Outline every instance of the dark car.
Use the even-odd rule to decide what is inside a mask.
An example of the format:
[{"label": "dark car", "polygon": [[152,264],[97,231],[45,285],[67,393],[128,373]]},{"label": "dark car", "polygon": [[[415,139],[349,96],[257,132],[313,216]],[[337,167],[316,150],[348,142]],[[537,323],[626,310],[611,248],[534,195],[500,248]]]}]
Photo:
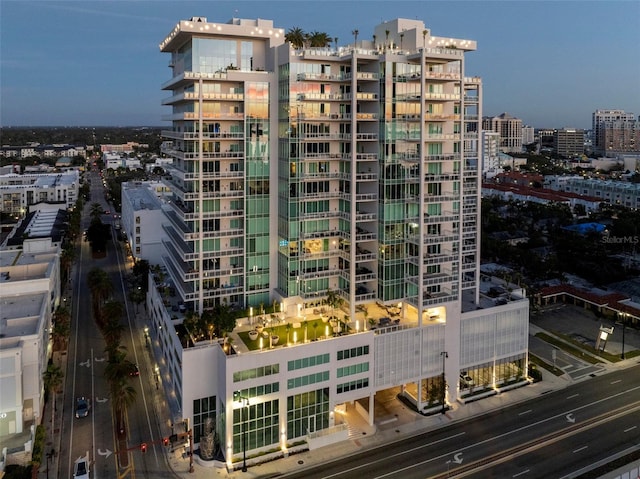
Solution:
[{"label": "dark car", "polygon": [[89,413],[90,406],[88,400],[84,397],[78,397],[76,400],[75,416],[78,418],[87,417]]},{"label": "dark car", "polygon": [[133,364],[131,369],[129,373],[129,376],[133,376],[131,377],[138,376],[140,374],[138,366],[135,364]]}]

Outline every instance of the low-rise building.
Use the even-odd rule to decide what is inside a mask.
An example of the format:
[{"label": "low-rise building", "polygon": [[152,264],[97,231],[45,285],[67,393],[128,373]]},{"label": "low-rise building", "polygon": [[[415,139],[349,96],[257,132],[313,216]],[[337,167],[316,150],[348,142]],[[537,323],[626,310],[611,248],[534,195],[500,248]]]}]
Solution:
[{"label": "low-rise building", "polygon": [[134,258],[146,260],[151,264],[161,264],[164,252],[163,241],[168,237],[163,225],[168,221],[161,208],[161,203],[154,187],[162,184],[146,182],[129,182],[122,184],[122,211],[121,226],[128,239]]},{"label": "low-rise building", "polygon": [[577,175],[566,177],[552,177],[546,180],[545,184],[548,188],[564,192],[569,193],[596,198],[601,202],[633,208],[640,208],[640,184],[621,181],[608,180],[604,180],[593,178],[585,178]]},{"label": "low-rise building", "polygon": [[78,170],[70,170],[63,173],[39,174],[9,174],[0,176],[0,211],[6,213],[17,216],[24,216],[29,210],[31,206],[41,202],[48,203],[62,204],[66,208],[73,207],[78,198],[80,183]]},{"label": "low-rise building", "polygon": [[51,351],[50,335],[52,314],[60,302],[60,242],[50,237],[24,238],[21,232],[42,223],[35,215],[22,221],[29,223],[16,229],[0,251],[0,365],[0,437],[21,433],[30,427],[41,423],[44,404],[44,392],[43,375],[46,370]]}]

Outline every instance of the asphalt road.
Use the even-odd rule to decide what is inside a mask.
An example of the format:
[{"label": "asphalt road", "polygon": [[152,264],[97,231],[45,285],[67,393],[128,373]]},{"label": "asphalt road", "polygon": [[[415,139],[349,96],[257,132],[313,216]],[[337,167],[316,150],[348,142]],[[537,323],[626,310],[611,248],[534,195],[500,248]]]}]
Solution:
[{"label": "asphalt road", "polygon": [[[126,299],[126,288],[124,277],[131,265],[125,257],[112,228],[112,241],[107,242],[107,255],[103,258],[92,258],[89,242],[81,241],[74,269],[71,287],[72,292],[68,299],[72,309],[71,339],[67,352],[67,362],[63,417],[60,428],[56,432],[53,447],[58,453],[58,471],[51,470],[51,477],[73,477],[74,462],[79,457],[89,454],[92,478],[135,477],[136,473],[142,477],[175,477],[168,466],[166,456],[162,450],[157,404],[161,391],[156,390],[151,359],[144,345],[143,332],[143,319],[136,317],[134,307]],[[92,316],[90,293],[86,275],[94,267],[101,268],[109,274],[114,288],[112,299],[124,303],[125,313],[122,321],[125,326],[122,341],[128,352],[128,358],[139,365],[140,375],[130,381],[136,390],[136,402],[128,411],[128,439],[125,465],[117,461],[118,444],[116,438],[108,386],[103,374],[106,363],[105,343]],[[110,210],[112,214],[101,216],[104,224],[114,224],[113,209],[105,200],[102,179],[97,172],[91,172],[91,198],[86,204],[82,221],[82,231],[87,230],[90,221],[89,212],[92,204],[97,202],[106,210]],[[78,396],[86,396],[91,404],[90,414],[84,418],[75,418],[75,401]],[[144,442],[149,444],[146,454],[142,454],[138,446]]]},{"label": "asphalt road", "polygon": [[434,478],[457,477],[498,478],[520,477],[528,479],[570,477],[571,473],[640,443],[640,365],[590,379],[532,401],[528,401],[484,416],[373,449],[283,477],[328,479],[353,478],[381,479],[386,478]]}]

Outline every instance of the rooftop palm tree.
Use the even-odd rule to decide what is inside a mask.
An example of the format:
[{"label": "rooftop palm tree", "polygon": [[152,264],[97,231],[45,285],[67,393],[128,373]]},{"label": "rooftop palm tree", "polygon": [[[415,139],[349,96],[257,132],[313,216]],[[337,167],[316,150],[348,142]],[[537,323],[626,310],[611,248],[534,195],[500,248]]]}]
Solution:
[{"label": "rooftop palm tree", "polygon": [[315,31],[309,34],[309,41],[311,47],[326,47],[330,45],[332,41],[332,37],[329,37],[327,33]]},{"label": "rooftop palm tree", "polygon": [[236,316],[230,311],[229,307],[225,302],[220,304],[216,304],[211,312],[216,336],[219,337],[223,337],[226,333],[231,331],[235,328],[236,322]]},{"label": "rooftop palm tree", "polygon": [[337,291],[332,291],[334,290],[328,289],[326,295],[326,301],[328,305],[332,308],[332,317],[335,317],[334,313],[336,309],[340,307],[343,303],[343,299],[338,295]]},{"label": "rooftop palm tree", "polygon": [[294,27],[288,31],[285,35],[285,41],[289,42],[295,48],[302,48],[304,44],[306,36],[305,32],[299,27]]},{"label": "rooftop palm tree", "polygon": [[355,29],[352,32],[352,33],[354,36],[354,45],[357,49],[357,40],[359,32],[359,30]]}]

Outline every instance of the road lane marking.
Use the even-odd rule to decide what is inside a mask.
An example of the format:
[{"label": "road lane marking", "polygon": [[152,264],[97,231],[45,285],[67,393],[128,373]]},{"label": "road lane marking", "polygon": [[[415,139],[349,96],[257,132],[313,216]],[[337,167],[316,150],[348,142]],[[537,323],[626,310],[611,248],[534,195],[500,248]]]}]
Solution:
[{"label": "road lane marking", "polygon": [[584,446],[573,451],[573,453],[577,453],[584,450],[588,448],[588,446],[584,445],[586,446]]},{"label": "road lane marking", "polygon": [[[369,462],[363,465],[340,471],[330,475],[323,476],[323,479],[327,479],[333,477],[342,476],[346,473],[358,470],[376,463],[383,462],[385,463],[394,457],[396,457],[422,449],[428,446],[432,446],[439,443],[447,441],[466,434],[464,431],[445,438],[415,447],[411,449],[405,450],[395,454],[386,456],[378,460]],[[451,453],[447,453],[423,462],[424,463],[434,461],[437,459],[448,458]],[[394,474],[399,471],[395,471],[389,474]],[[404,469],[414,468],[411,466]]]},{"label": "road lane marking", "polygon": [[520,416],[531,413],[533,411],[530,409],[525,411],[524,411],[518,414]]},{"label": "road lane marking", "polygon": [[610,384],[613,385],[621,382],[620,378],[619,380],[612,381]]},{"label": "road lane marking", "polygon": [[624,432],[626,433],[635,429],[636,429],[637,426],[633,426],[629,428],[628,428],[623,431]]},{"label": "road lane marking", "polygon": [[531,471],[528,469],[523,471],[522,471],[516,474],[512,475],[513,478],[529,473]]},{"label": "road lane marking", "polygon": [[572,399],[579,396],[579,394],[574,394],[572,395],[567,397],[566,399]]}]

